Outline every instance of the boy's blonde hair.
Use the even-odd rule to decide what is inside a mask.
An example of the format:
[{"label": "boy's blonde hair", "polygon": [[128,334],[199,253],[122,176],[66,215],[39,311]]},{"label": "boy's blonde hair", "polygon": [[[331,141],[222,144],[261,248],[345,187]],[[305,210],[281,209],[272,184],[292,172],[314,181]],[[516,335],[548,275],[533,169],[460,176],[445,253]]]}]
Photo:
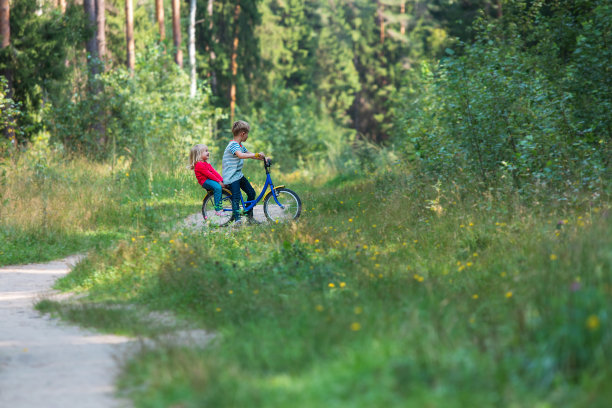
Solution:
[{"label": "boy's blonde hair", "polygon": [[250,130],[250,126],[247,122],[242,120],[235,121],[232,127],[232,132],[234,136],[237,136],[240,132],[244,131],[249,132]]},{"label": "boy's blonde hair", "polygon": [[204,149],[208,149],[206,145],[202,144],[197,144],[191,148],[189,156],[189,165],[188,167],[193,170],[195,166],[195,165],[200,159],[201,155],[204,150]]}]

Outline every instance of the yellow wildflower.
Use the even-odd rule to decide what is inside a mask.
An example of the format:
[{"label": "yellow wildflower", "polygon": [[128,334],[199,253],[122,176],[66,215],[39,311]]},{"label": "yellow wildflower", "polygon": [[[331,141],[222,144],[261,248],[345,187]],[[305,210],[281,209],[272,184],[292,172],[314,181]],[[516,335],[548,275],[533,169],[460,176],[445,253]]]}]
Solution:
[{"label": "yellow wildflower", "polygon": [[361,329],[361,325],[357,322],[353,322],[350,327],[352,331],[359,331]]},{"label": "yellow wildflower", "polygon": [[590,315],[587,319],[585,324],[587,328],[591,331],[594,331],[600,328],[600,321],[597,315]]}]

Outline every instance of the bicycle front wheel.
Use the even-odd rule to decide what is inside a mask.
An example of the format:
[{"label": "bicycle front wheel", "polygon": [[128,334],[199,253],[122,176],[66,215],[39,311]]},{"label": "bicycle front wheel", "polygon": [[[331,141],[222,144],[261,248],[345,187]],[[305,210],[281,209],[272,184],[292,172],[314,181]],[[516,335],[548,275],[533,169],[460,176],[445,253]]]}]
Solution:
[{"label": "bicycle front wheel", "polygon": [[301,215],[302,204],[298,195],[290,189],[282,188],[275,189],[277,201],[272,194],[267,195],[264,201],[264,212],[266,216],[270,221],[277,222],[288,221],[297,219]]},{"label": "bicycle front wheel", "polygon": [[232,212],[231,195],[224,190],[222,193],[222,215],[218,216],[216,214],[214,202],[214,195],[211,193],[204,198],[202,206],[202,214],[205,223],[215,226],[223,226],[229,223],[232,217]]}]

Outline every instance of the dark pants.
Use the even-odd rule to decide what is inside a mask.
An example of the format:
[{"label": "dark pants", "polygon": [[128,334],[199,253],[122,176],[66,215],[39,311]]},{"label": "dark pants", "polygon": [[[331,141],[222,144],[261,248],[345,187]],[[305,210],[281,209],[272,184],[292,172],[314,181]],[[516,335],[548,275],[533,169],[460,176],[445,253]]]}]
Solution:
[{"label": "dark pants", "polygon": [[[243,176],[242,178],[228,185],[226,185],[230,190],[232,194],[232,208],[235,220],[240,219],[241,215],[241,194],[240,190],[242,190],[246,193],[248,201],[254,200],[256,195],[253,188],[247,179]],[[251,210],[246,213],[247,217],[252,218],[253,216],[253,210]]]}]

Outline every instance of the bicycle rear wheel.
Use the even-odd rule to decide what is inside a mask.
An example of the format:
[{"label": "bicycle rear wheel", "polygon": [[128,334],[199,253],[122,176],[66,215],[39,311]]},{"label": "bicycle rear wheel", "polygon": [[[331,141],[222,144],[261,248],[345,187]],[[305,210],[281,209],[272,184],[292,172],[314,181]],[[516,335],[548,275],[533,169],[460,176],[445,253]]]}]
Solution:
[{"label": "bicycle rear wheel", "polygon": [[204,198],[202,206],[202,214],[205,223],[215,226],[223,226],[229,223],[232,217],[231,195],[224,190],[222,193],[222,215],[218,217],[215,213],[214,196],[211,192]]},{"label": "bicycle rear wheel", "polygon": [[277,222],[288,221],[297,219],[301,215],[302,204],[298,195],[290,189],[283,188],[279,188],[275,190],[278,202],[282,205],[282,207],[278,205],[272,193],[267,196],[264,201],[264,212],[266,216],[270,221]]}]

